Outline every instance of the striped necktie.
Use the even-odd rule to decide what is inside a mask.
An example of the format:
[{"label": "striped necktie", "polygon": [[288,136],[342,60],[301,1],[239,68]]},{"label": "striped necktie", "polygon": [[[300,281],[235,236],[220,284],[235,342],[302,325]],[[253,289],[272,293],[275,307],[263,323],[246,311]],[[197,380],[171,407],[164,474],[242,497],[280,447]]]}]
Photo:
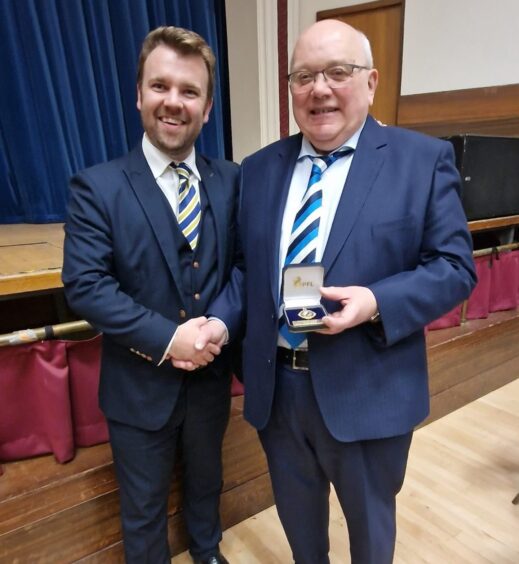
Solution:
[{"label": "striped necktie", "polygon": [[177,165],[172,164],[172,166],[179,176],[179,196],[178,223],[182,232],[190,245],[191,249],[195,251],[198,241],[201,216],[201,207],[199,191],[190,181],[191,169],[184,163],[182,162]]},{"label": "striped necktie", "polygon": [[[325,170],[337,160],[353,152],[353,148],[347,147],[345,149],[326,156],[309,157],[312,161],[312,167],[307,187],[301,202],[300,208],[296,215],[292,229],[284,265],[315,262],[316,254],[316,246],[321,214],[322,202],[322,189],[320,181]],[[306,339],[305,333],[290,333],[283,317],[281,317],[280,328],[281,334],[294,349]]]}]

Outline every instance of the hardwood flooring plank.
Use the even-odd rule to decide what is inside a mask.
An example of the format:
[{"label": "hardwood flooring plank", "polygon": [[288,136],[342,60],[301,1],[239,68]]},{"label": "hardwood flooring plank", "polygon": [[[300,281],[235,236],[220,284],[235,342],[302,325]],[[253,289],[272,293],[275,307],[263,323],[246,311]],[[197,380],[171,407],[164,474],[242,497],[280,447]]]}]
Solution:
[{"label": "hardwood flooring plank", "polygon": [[[398,532],[394,564],[514,564],[519,562],[519,506],[511,503],[519,491],[519,378],[510,383],[418,430],[415,434],[411,448],[406,479],[397,501]],[[233,564],[286,564],[293,561],[274,506],[225,531],[221,549]],[[332,492],[330,518],[331,564],[345,564],[349,562],[346,524],[336,497]],[[172,564],[189,564],[191,559],[184,553],[172,559]]]}]

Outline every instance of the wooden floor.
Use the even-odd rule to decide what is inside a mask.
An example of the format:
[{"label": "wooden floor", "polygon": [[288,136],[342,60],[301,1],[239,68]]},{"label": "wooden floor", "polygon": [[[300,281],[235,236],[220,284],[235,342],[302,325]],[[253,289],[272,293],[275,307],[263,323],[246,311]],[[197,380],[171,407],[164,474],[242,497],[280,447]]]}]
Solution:
[{"label": "wooden floor", "polygon": [[[519,379],[418,430],[414,436],[404,488],[398,497],[398,531],[395,564],[515,564],[519,562],[519,506],[511,502],[519,492]],[[221,549],[232,564],[285,564],[291,562],[290,551],[282,531],[275,508],[270,508],[225,531]],[[332,495],[330,531],[332,564],[349,563],[346,525],[336,499]],[[192,560],[184,553],[172,559],[173,564],[188,564]]]}]

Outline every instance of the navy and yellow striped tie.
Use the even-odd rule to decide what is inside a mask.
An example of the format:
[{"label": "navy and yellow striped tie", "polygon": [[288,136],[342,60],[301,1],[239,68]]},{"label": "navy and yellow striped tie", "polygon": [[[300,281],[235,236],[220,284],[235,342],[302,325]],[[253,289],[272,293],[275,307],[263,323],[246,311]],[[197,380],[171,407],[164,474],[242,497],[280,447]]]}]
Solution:
[{"label": "navy and yellow striped tie", "polygon": [[[353,152],[353,148],[348,147],[326,156],[309,157],[312,161],[312,167],[307,187],[301,202],[300,208],[296,215],[290,236],[288,249],[284,265],[315,262],[318,236],[321,215],[322,201],[322,190],[320,180],[325,170],[337,160]],[[282,316],[280,326],[280,332],[293,349],[299,346],[306,338],[305,333],[290,333]]]},{"label": "navy and yellow striped tie", "polygon": [[195,250],[198,242],[201,217],[201,205],[199,192],[195,185],[190,182],[191,169],[184,163],[182,162],[177,165],[171,164],[179,177],[179,198],[178,223],[182,232],[189,243],[192,250]]}]

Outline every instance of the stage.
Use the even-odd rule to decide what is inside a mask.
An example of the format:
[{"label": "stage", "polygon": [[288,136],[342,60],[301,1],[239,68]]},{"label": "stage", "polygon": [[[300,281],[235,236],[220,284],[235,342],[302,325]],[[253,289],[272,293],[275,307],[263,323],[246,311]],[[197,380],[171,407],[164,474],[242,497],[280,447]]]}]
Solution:
[{"label": "stage", "polygon": [[0,299],[43,292],[56,290],[62,287],[61,278],[61,270],[63,258],[63,242],[64,238],[63,223],[51,224],[16,224],[0,225]]}]

